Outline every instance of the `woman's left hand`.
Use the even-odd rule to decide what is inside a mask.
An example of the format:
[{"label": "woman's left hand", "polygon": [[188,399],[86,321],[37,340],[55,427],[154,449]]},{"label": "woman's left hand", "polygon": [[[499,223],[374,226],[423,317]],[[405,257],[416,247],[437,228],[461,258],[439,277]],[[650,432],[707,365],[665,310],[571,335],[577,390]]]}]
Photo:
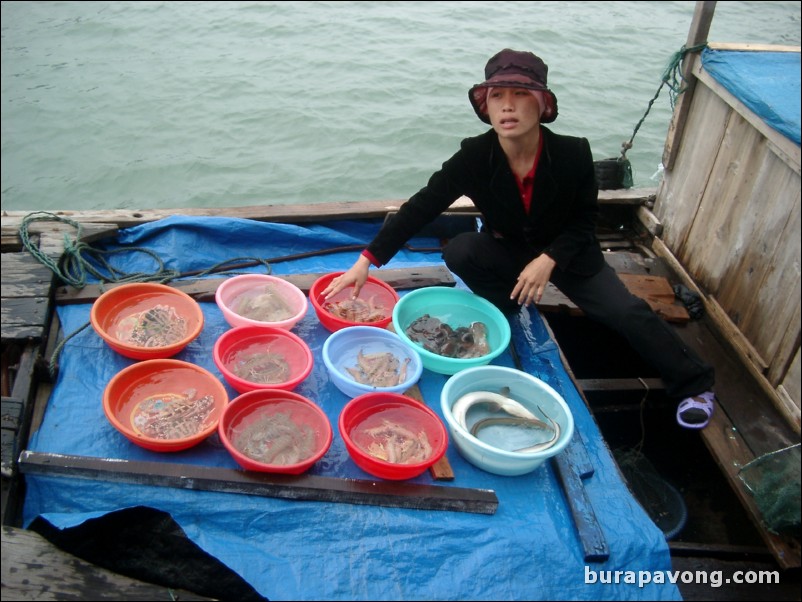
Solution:
[{"label": "woman's left hand", "polygon": [[520,305],[529,306],[532,302],[536,303],[540,301],[547,285],[556,263],[552,258],[544,254],[542,254],[527,264],[518,277],[516,284],[510,296],[510,300],[515,300]]}]

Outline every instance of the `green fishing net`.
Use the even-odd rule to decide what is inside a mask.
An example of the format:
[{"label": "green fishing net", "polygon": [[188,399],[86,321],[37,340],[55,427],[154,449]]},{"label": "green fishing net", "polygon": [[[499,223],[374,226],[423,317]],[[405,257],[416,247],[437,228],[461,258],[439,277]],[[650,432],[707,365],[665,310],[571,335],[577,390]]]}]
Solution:
[{"label": "green fishing net", "polygon": [[800,526],[801,487],[800,476],[802,469],[800,459],[800,443],[792,446],[762,455],[743,466],[739,472],[739,477],[751,493],[760,512],[763,521],[768,529],[777,534],[786,533],[799,534]]}]

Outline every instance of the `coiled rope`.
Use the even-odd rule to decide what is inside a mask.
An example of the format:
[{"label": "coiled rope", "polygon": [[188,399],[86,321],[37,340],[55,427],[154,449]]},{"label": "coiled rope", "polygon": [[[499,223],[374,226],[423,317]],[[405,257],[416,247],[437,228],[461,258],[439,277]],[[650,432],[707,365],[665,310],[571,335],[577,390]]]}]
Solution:
[{"label": "coiled rope", "polygon": [[685,59],[688,54],[699,52],[708,46],[706,42],[689,48],[683,45],[681,49],[673,54],[669,62],[662,75],[661,83],[651,100],[649,102],[646,110],[643,116],[636,125],[630,139],[622,144],[622,148],[620,161],[626,160],[626,152],[632,148],[634,139],[641,126],[645,120],[664,86],[669,87],[669,98],[672,111],[674,109],[677,97],[687,89],[687,85],[682,85],[686,82],[682,75],[683,65]]},{"label": "coiled rope", "polygon": [[[166,283],[187,276],[174,269],[168,269],[159,255],[150,249],[139,247],[126,247],[110,250],[97,249],[82,241],[82,225],[74,220],[46,212],[36,212],[30,214],[23,219],[19,232],[24,248],[43,264],[50,268],[61,281],[78,289],[84,288],[88,283],[88,276],[94,276],[101,284],[105,283],[152,282]],[[64,239],[64,249],[59,261],[55,262],[51,257],[41,251],[37,245],[32,242],[29,230],[30,224],[40,221],[54,221],[67,224],[76,229],[76,236],[72,239],[65,232]],[[151,257],[156,265],[154,272],[127,272],[115,267],[108,262],[106,258],[115,254],[133,252],[143,253]],[[237,257],[228,259],[203,270],[192,272],[191,276],[203,276],[213,273],[228,272],[223,267],[234,262],[239,262],[230,270],[259,265],[264,265],[269,275],[273,270],[268,260],[256,257]]]}]

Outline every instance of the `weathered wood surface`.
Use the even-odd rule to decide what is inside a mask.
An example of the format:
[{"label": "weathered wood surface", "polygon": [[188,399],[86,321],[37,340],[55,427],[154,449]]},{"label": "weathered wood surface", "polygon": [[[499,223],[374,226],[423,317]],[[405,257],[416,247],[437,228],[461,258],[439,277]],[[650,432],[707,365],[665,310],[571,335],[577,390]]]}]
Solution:
[{"label": "weathered wood surface", "polygon": [[[44,388],[35,378],[36,364],[40,357],[40,347],[38,343],[26,342],[21,345],[9,345],[15,348],[16,354],[12,354],[4,342],[3,359],[2,448],[2,482],[0,486],[0,508],[3,524],[17,525],[21,524],[24,484],[19,477],[16,464],[19,451],[27,446],[28,434],[33,431],[31,424],[36,402],[35,396]],[[14,363],[13,367],[8,364],[12,355]],[[14,378],[7,378],[12,372]]]},{"label": "weathered wood surface", "polygon": [[725,411],[714,412],[710,425],[702,432],[705,442],[718,462],[721,469],[730,482],[742,505],[748,510],[767,546],[773,553],[780,567],[786,569],[800,567],[801,562],[800,543],[798,538],[784,537],[774,534],[763,525],[760,516],[760,512],[753,496],[738,476],[741,467],[757,457],[747,445]]},{"label": "weathered wood surface", "polygon": [[[645,275],[620,273],[619,276],[629,291],[634,295],[646,301],[655,312],[668,322],[681,323],[688,322],[690,318],[687,309],[675,300],[672,286],[665,277]],[[537,307],[544,312],[557,311],[565,312],[571,315],[583,315],[582,311],[553,285],[549,283]]]},{"label": "weathered wood surface", "polygon": [[486,514],[494,514],[498,506],[498,498],[493,490],[415,484],[404,482],[349,479],[304,474],[300,475],[273,474],[222,468],[163,462],[131,461],[34,452],[25,450],[20,456],[19,469],[22,474],[35,474],[116,482],[242,494],[296,500],[307,500],[364,505],[371,505],[423,510],[438,510]]},{"label": "weathered wood surface", "polygon": [[779,537],[771,533],[762,522],[760,513],[749,490],[738,476],[739,468],[755,458],[798,442],[798,435],[780,413],[757,383],[743,377],[743,367],[726,346],[710,332],[704,322],[691,322],[684,328],[677,331],[685,342],[693,347],[708,361],[715,366],[717,406],[710,424],[699,433],[718,465],[780,566],[784,568],[798,568],[801,562],[799,540]]},{"label": "weathered wood surface", "polygon": [[[687,123],[695,81],[692,75],[692,68],[698,60],[698,52],[687,57],[683,63],[683,67],[681,75],[684,82],[685,92],[678,98],[668,131],[662,162],[666,169],[672,170],[677,153],[676,149],[682,139]],[[715,10],[715,2],[697,2],[685,47],[692,48],[706,42]]]},{"label": "weathered wood surface", "polygon": [[2,340],[21,339],[41,339],[48,319],[50,293],[53,277],[52,271],[27,253],[3,253],[0,257],[2,272],[0,288],[2,292],[2,302],[0,309],[2,320]]},{"label": "weathered wood surface", "polygon": [[[707,73],[700,64],[692,70],[698,83],[685,101],[690,107],[682,140],[676,141],[674,169],[667,169],[653,211],[663,226],[662,242],[695,284],[703,291],[706,309],[737,344],[737,350],[755,377],[765,382],[775,402],[798,433],[801,429],[802,407],[799,383],[802,302],[800,298],[802,243],[800,239],[802,216],[800,189],[800,146],[770,127]],[[785,51],[790,49],[772,47],[765,50]]]},{"label": "weathered wood surface", "polygon": [[176,590],[135,580],[101,568],[62,551],[34,532],[3,525],[2,540],[2,599],[23,601],[90,600],[168,601],[181,600],[212,600],[183,590]]},{"label": "weathered wood surface", "polygon": [[[687,310],[675,301],[673,290],[665,277],[646,274],[626,274],[619,274],[631,292],[647,301],[657,313],[670,322],[684,323],[689,319]],[[432,267],[393,269],[387,268],[372,270],[372,275],[386,282],[398,290],[414,289],[429,286],[454,286],[456,282],[450,272],[443,266]],[[88,303],[93,301],[103,292],[120,285],[108,284],[103,286],[89,285],[81,289],[62,286],[56,289],[55,297],[57,304]],[[170,285],[188,294],[199,301],[214,301],[214,293],[224,278],[171,281]],[[551,284],[538,306],[542,311],[566,311],[581,316],[581,311]],[[316,279],[323,274],[317,273],[277,275],[299,287],[306,294]],[[619,259],[620,269],[645,270],[643,263],[634,261],[630,253],[629,261]]]},{"label": "weathered wood surface", "polygon": [[551,459],[563,488],[573,519],[585,562],[604,562],[609,559],[610,551],[604,533],[596,516],[595,511],[584,486],[580,472],[572,456],[563,452]]},{"label": "weathered wood surface", "polygon": [[[240,207],[202,208],[157,208],[134,210],[78,211],[58,210],[51,212],[56,216],[78,222],[88,229],[90,224],[100,224],[99,230],[92,233],[93,238],[99,238],[103,232],[113,233],[113,227],[124,228],[158,220],[177,215],[205,217],[212,216],[247,219],[283,223],[305,223],[338,219],[362,219],[381,218],[392,212],[397,211],[406,200],[351,201],[296,205],[274,205],[268,204]],[[600,190],[597,198],[601,205],[640,205],[654,200],[656,193],[655,188]],[[19,229],[30,212],[22,211],[3,211],[0,215],[0,226],[4,248],[19,242]],[[451,213],[474,213],[475,208],[468,198],[462,197],[450,206]],[[32,233],[47,230],[47,225],[33,224],[30,229]]]}]

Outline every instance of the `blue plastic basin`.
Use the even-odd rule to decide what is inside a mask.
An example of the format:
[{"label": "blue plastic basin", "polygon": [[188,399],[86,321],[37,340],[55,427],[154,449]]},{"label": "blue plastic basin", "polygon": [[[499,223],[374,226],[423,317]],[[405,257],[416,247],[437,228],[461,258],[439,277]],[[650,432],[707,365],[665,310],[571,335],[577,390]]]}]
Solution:
[{"label": "blue plastic basin", "polygon": [[[377,392],[403,393],[418,381],[422,373],[423,365],[416,351],[393,332],[370,326],[351,326],[337,331],[326,339],[322,352],[323,360],[331,380],[340,391],[353,398],[366,393]],[[359,352],[366,355],[390,352],[401,362],[406,362],[406,378],[396,386],[376,387],[358,382],[349,373],[347,369],[357,367]]]},{"label": "blue plastic basin", "polygon": [[[441,391],[441,409],[453,442],[463,457],[476,467],[494,474],[509,476],[522,475],[533,471],[547,459],[561,452],[567,445],[573,435],[574,421],[570,409],[562,397],[551,387],[541,380],[529,374],[512,368],[499,366],[482,366],[460,372],[449,378]],[[559,424],[560,434],[553,446],[543,451],[524,453],[502,449],[477,438],[456,421],[451,409],[462,396],[476,391],[487,391],[503,394],[517,401],[539,417],[544,415]],[[482,415],[468,420],[469,429],[472,422]],[[482,408],[477,406],[476,411],[481,412]]]}]

